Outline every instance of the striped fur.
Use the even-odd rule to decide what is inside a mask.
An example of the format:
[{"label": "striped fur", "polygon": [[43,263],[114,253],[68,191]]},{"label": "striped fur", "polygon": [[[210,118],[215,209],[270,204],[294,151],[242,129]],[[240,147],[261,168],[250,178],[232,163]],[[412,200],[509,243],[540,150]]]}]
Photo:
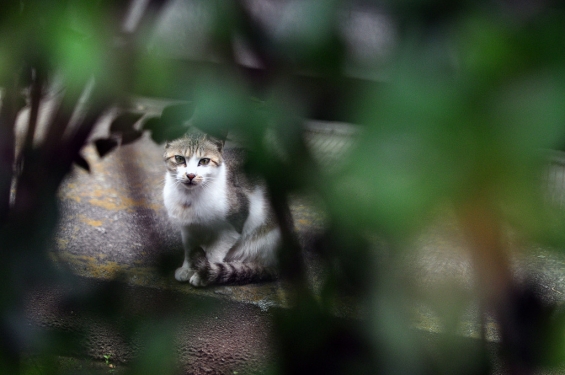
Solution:
[{"label": "striped fur", "polygon": [[205,286],[213,284],[244,284],[262,281],[267,281],[276,279],[278,275],[276,267],[265,267],[259,263],[251,262],[246,263],[240,262],[224,262],[212,263],[205,257],[201,257],[193,263],[193,267],[196,271],[194,279],[190,281],[197,286]]},{"label": "striped fur", "polygon": [[167,169],[163,194],[165,206],[171,220],[180,226],[185,254],[183,265],[175,271],[175,278],[179,281],[188,282],[197,287],[213,284],[243,284],[276,278],[277,251],[280,245],[280,233],[262,185],[254,182],[241,172],[243,154],[241,150],[223,148],[223,143],[200,133],[187,135],[168,144],[165,149],[164,159]]}]

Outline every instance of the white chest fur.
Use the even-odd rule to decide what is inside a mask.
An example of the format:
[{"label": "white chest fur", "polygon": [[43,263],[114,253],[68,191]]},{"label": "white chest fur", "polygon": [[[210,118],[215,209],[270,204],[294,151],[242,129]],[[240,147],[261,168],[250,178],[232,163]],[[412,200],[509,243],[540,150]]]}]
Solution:
[{"label": "white chest fur", "polygon": [[227,180],[225,166],[221,165],[216,178],[205,186],[199,186],[189,189],[177,182],[175,178],[168,172],[165,177],[165,184],[163,192],[164,203],[170,218],[175,222],[182,225],[198,224],[202,224],[206,225],[225,218],[229,209],[227,193]]}]

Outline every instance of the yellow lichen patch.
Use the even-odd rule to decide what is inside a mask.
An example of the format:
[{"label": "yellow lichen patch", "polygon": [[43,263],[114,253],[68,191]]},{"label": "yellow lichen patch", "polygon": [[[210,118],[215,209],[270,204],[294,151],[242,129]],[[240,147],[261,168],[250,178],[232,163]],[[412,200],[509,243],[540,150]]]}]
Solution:
[{"label": "yellow lichen patch", "polygon": [[101,188],[97,188],[89,191],[85,193],[83,193],[83,196],[98,197],[103,197],[116,196],[118,192],[114,189],[108,188],[105,189]]},{"label": "yellow lichen patch", "polygon": [[108,261],[110,262],[98,263],[91,271],[91,275],[96,278],[107,279],[112,279],[114,278],[124,271],[125,271],[125,267],[124,267],[117,263],[112,261]]},{"label": "yellow lichen patch", "polygon": [[296,221],[297,226],[307,226],[311,225],[311,221],[306,219],[300,219]]},{"label": "yellow lichen patch", "polygon": [[96,206],[109,210],[113,211],[125,209],[126,207],[122,205],[119,205],[111,201],[101,199],[93,198],[89,200],[89,204]]},{"label": "yellow lichen patch", "polygon": [[110,199],[106,199],[92,198],[89,200],[89,204],[103,208],[107,210],[114,211],[129,210],[138,207],[150,209],[157,211],[160,209],[160,205],[152,203],[142,199],[138,200],[127,197],[121,197],[117,198],[113,197]]},{"label": "yellow lichen patch", "polygon": [[65,197],[65,198],[73,200],[78,203],[81,203],[82,199],[79,195],[75,194],[71,194],[68,193],[64,194],[60,194],[60,197]]},{"label": "yellow lichen patch", "polygon": [[80,220],[86,224],[94,227],[98,227],[102,226],[103,222],[100,220],[95,220],[87,217],[83,215],[82,214],[79,218]]},{"label": "yellow lichen patch", "polygon": [[146,208],[151,209],[155,211],[159,210],[160,206],[159,205],[150,203],[144,200],[137,200],[125,197],[119,198],[119,202],[116,202],[114,199],[110,200],[109,199],[105,200],[101,199],[93,198],[89,200],[89,204],[96,206],[112,211],[130,210],[136,207]]},{"label": "yellow lichen patch", "polygon": [[120,264],[116,262],[110,261],[103,262],[97,257],[71,254],[66,252],[58,252],[55,256],[58,261],[61,261],[69,265],[74,272],[81,276],[92,277],[100,279],[113,279],[122,274],[128,269],[127,265]]},{"label": "yellow lichen patch", "polygon": [[155,211],[157,211],[160,209],[160,205],[151,203],[145,200],[137,200],[126,197],[122,198],[123,202],[123,204],[129,207],[139,207],[151,209]]},{"label": "yellow lichen patch", "polygon": [[58,238],[57,239],[57,244],[58,248],[63,250],[67,248],[69,241],[68,239]]}]

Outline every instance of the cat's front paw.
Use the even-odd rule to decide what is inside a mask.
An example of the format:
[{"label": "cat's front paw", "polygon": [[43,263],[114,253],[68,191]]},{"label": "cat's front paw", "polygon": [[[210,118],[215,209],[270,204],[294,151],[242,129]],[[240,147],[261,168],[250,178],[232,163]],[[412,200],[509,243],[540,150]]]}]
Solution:
[{"label": "cat's front paw", "polygon": [[191,277],[189,282],[190,282],[191,285],[195,287],[205,287],[207,284],[206,280],[203,277],[202,279],[198,273],[194,273]]},{"label": "cat's front paw", "polygon": [[187,267],[181,267],[175,270],[175,279],[180,282],[185,282],[190,280],[191,278],[195,273],[195,271]]}]

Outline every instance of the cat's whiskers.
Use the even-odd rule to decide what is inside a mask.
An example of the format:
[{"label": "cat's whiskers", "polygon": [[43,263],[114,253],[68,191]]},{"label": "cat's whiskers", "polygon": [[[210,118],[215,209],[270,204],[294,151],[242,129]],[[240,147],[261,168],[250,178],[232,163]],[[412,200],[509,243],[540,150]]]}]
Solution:
[{"label": "cat's whiskers", "polygon": [[177,178],[175,178],[174,183],[175,181],[175,186],[177,187],[181,187],[185,184],[182,182],[183,181]]},{"label": "cat's whiskers", "polygon": [[215,181],[217,177],[215,176],[209,176],[199,185],[203,188],[207,187],[209,185]]}]

